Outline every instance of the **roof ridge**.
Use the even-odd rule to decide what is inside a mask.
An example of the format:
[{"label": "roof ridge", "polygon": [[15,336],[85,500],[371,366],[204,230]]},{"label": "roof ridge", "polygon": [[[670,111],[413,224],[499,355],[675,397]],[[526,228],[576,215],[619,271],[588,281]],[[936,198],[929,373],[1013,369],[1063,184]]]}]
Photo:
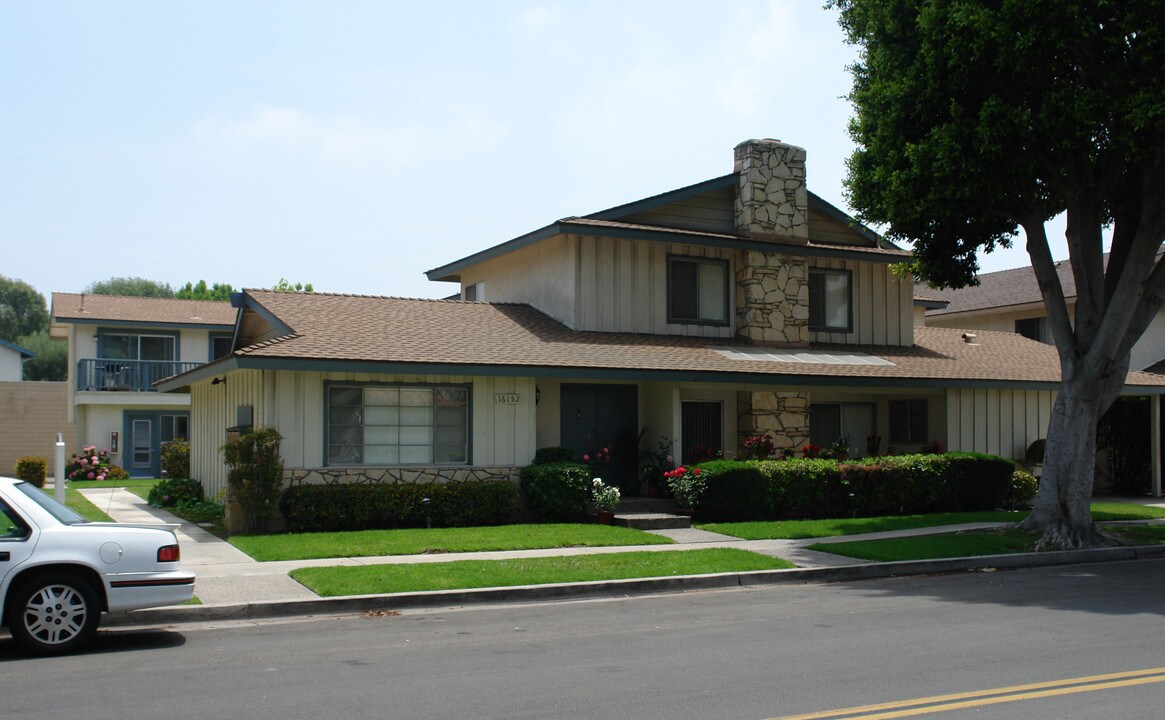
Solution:
[{"label": "roof ridge", "polygon": [[264,292],[281,295],[289,295],[305,297],[325,297],[348,298],[379,300],[396,300],[422,302],[473,305],[518,306],[532,306],[528,303],[510,301],[506,302],[494,301],[475,301],[447,298],[427,298],[406,296],[378,295],[359,293],[325,292],[297,292],[277,291],[266,289],[245,289],[244,292]]},{"label": "roof ridge", "polygon": [[114,295],[103,293],[79,292],[51,291],[52,295],[85,297],[88,298],[99,298],[114,299],[160,301],[174,301],[188,303],[224,303],[227,301],[216,300],[187,298],[165,297],[133,295]]}]

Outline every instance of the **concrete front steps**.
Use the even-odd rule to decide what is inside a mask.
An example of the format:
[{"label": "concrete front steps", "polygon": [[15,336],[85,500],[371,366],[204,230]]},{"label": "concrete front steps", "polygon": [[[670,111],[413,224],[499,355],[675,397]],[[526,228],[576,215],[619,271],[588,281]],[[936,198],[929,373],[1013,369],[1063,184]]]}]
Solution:
[{"label": "concrete front steps", "polygon": [[674,513],[675,501],[671,499],[640,497],[624,497],[615,511],[614,524],[640,530],[682,529],[691,528],[691,517]]}]

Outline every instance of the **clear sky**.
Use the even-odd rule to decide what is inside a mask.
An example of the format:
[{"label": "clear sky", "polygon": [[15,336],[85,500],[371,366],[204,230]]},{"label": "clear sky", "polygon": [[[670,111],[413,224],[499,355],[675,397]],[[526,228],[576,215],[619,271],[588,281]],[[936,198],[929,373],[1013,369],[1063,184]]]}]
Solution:
[{"label": "clear sky", "polygon": [[[857,56],[820,0],[499,2],[312,1],[92,2],[0,0],[0,274],[27,281],[43,293],[81,291],[88,283],[116,276],[138,276],[178,285],[201,279],[244,287],[268,287],[280,279],[313,283],[317,291],[422,297],[445,297],[457,288],[425,279],[426,271],[570,215],[585,214],[729,173],[735,144],[751,137],[773,137],[807,148],[809,189],[848,211],[843,192],[845,160],[850,153],[847,65]],[[984,271],[1029,264],[1020,239],[1013,250],[982,259]]]}]

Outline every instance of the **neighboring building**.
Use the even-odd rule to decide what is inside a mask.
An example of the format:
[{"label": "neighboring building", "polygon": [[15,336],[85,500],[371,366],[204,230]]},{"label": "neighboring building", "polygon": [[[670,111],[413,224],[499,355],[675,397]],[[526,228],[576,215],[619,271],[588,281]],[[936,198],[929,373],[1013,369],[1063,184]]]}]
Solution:
[{"label": "neighboring building", "polygon": [[68,403],[69,419],[76,428],[76,443],[111,450],[112,461],[136,477],[158,477],[160,445],[176,437],[189,437],[190,398],[186,393],[158,393],[153,383],[163,378],[188,371],[229,352],[236,313],[229,303],[87,294],[52,293],[51,337],[67,340],[69,351]]},{"label": "neighboring building", "polygon": [[[737,146],[734,173],[587,216],[568,218],[426,273],[431,280],[459,283],[459,301],[246,290],[233,299],[239,311],[231,355],[158,383],[164,392],[192,393],[192,471],[212,495],[225,487],[225,469],[217,449],[233,427],[268,426],[280,431],[287,482],[404,482],[511,477],[543,446],[567,446],[579,453],[609,447],[617,459],[602,471],[626,491],[637,492],[636,451],[655,447],[661,437],[672,442],[678,462],[709,450],[731,456],[749,435],[766,432],[781,449],[845,441],[857,451],[913,450],[936,437],[948,447],[1017,456],[1045,433],[1060,375],[1055,349],[1015,334],[915,327],[913,283],[890,270],[909,256],[807,190],[803,149],[766,139]],[[1165,394],[1165,377],[1133,372],[1127,382],[1135,394]]]},{"label": "neighboring building", "polygon": [[[953,290],[935,290],[920,282],[915,285],[915,293],[935,302],[935,306],[927,306],[924,319],[915,323],[935,327],[948,327],[1016,333],[1049,344],[1054,344],[1043,300],[1033,269],[1029,266],[978,275],[979,285]],[[1165,308],[1153,320],[1131,351],[1130,369],[1156,372],[1165,371]],[[1068,261],[1059,261],[1055,265],[1070,317],[1074,316],[1076,297],[1075,279]]]},{"label": "neighboring building", "polygon": [[34,352],[4,340],[0,339],[0,381],[20,381],[24,378],[22,370],[24,360],[36,357]]}]

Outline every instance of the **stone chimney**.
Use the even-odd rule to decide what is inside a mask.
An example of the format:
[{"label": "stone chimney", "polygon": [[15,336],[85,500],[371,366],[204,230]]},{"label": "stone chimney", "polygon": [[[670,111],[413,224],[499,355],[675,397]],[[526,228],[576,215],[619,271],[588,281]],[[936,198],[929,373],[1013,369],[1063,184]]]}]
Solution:
[{"label": "stone chimney", "polygon": [[808,242],[808,198],[805,167],[806,151],[802,148],[785,144],[776,139],[747,140],[734,148],[734,171],[738,176],[738,190],[735,201],[735,222],[737,233],[753,239],[781,243],[804,244]]},{"label": "stone chimney", "polygon": [[805,179],[805,149],[767,139],[745,141],[734,149],[735,171],[739,177],[735,203],[735,222],[737,235],[766,243],[772,247],[736,251],[736,335],[756,345],[803,347],[809,344],[808,318],[809,314],[808,265],[804,257],[785,254],[795,246],[808,244],[808,194]]}]

